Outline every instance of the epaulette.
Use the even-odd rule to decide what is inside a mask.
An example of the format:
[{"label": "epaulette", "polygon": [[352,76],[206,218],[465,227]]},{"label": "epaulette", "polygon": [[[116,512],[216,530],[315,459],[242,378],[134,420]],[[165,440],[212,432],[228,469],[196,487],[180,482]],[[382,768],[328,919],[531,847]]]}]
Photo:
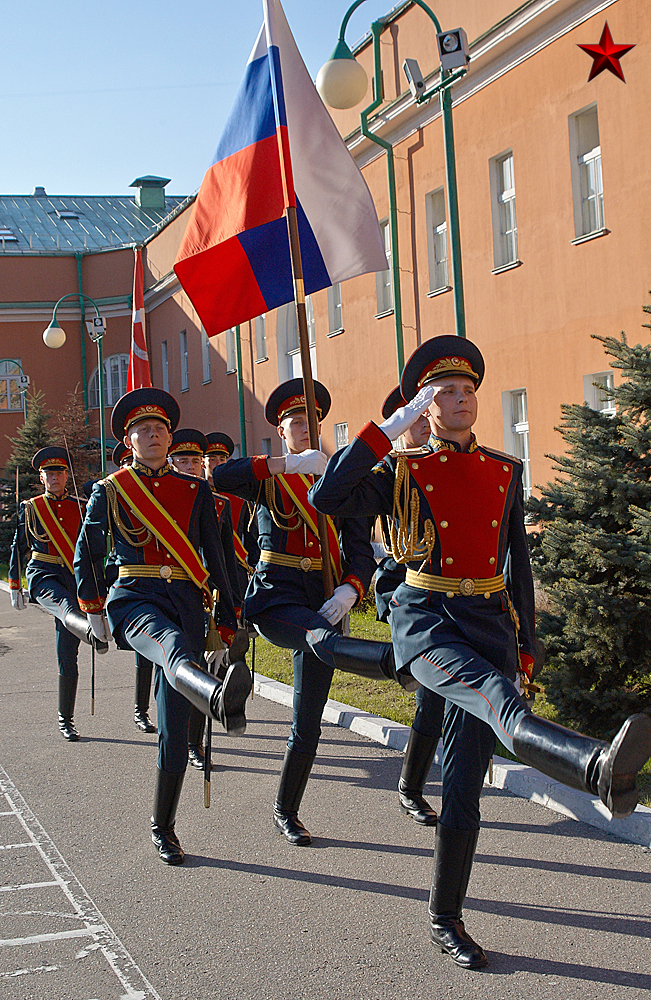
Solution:
[{"label": "epaulette", "polygon": [[510,461],[517,464],[522,464],[522,460],[515,456],[498,450],[491,447],[484,446],[480,446],[480,450],[484,451],[493,456]]}]

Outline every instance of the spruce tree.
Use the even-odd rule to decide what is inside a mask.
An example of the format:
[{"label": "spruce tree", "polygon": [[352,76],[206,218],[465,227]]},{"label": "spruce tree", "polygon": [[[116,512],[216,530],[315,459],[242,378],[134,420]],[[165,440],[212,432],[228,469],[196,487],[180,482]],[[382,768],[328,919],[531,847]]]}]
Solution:
[{"label": "spruce tree", "polygon": [[10,437],[12,452],[0,481],[0,563],[8,563],[11,544],[16,526],[16,469],[18,471],[19,500],[24,500],[39,494],[42,490],[38,473],[32,467],[32,458],[37,451],[51,444],[51,435],[47,424],[50,414],[44,409],[44,394],[34,389],[27,396],[27,415],[25,421],[20,427],[15,437]]},{"label": "spruce tree", "polygon": [[646,418],[651,409],[651,346],[629,346],[623,334],[621,339],[597,337],[603,344],[612,367],[622,370],[622,383],[611,391],[618,409],[613,417],[583,405],[563,405],[561,425],[557,428],[566,444],[566,454],[552,457],[558,477],[543,489],[541,498],[528,501],[529,515],[543,529],[532,536],[532,557],[535,573],[549,599],[550,609],[539,616],[538,633],[547,646],[548,665],[543,676],[547,697],[559,709],[562,720],[596,736],[611,737],[628,715],[651,706],[651,543],[637,512],[651,510],[651,426]]},{"label": "spruce tree", "polygon": [[[53,443],[65,448],[69,453],[74,471],[78,491],[83,492],[84,483],[89,479],[99,474],[101,468],[99,447],[96,439],[92,435],[81,393],[78,384],[74,391],[69,392],[66,404],[57,414],[57,421],[52,431]],[[71,493],[74,485],[70,481],[69,486]]]}]

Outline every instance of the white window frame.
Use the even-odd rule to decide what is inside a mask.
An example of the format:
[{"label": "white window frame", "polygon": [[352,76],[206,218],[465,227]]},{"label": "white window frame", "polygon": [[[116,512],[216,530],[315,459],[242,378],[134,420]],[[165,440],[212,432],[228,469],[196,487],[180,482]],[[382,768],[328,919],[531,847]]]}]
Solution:
[{"label": "white window frame", "polygon": [[614,372],[611,370],[583,376],[584,397],[586,404],[593,409],[606,415],[612,416],[616,415],[616,406],[614,398],[608,391],[614,389]]},{"label": "white window frame", "polygon": [[[21,359],[4,359],[0,364],[0,399],[7,405],[0,405],[0,412],[24,412],[24,399],[21,389],[20,379],[22,375],[21,366]],[[15,367],[15,371],[9,370]],[[12,400],[16,405],[12,405]]]},{"label": "white window frame", "polygon": [[261,454],[271,458],[272,454],[272,441],[271,437],[267,438],[262,438],[261,443],[262,450]]},{"label": "white window frame", "polygon": [[209,337],[202,325],[201,327],[202,353],[202,384],[207,384],[211,382],[211,357],[210,352],[211,350]]},{"label": "white window frame", "polygon": [[377,308],[376,319],[388,315],[394,311],[392,256],[391,229],[389,219],[385,219],[380,222],[380,228],[382,233],[387,261],[389,265],[388,270],[376,272],[376,302]]},{"label": "white window frame", "polygon": [[[603,234],[605,229],[604,199],[601,148],[597,104],[593,103],[568,117],[575,233],[576,240]],[[581,120],[589,116],[595,118],[592,129],[594,136],[590,149],[586,148],[586,141],[581,139]]]},{"label": "white window frame", "polygon": [[332,337],[344,332],[341,287],[341,283],[335,283],[327,289],[328,309],[328,337]]},{"label": "white window frame", "polygon": [[180,364],[180,372],[181,378],[180,391],[184,392],[189,390],[189,362],[187,336],[187,330],[182,330],[179,334]]},{"label": "white window frame", "polygon": [[[276,343],[279,381],[285,381],[295,377],[301,377],[300,349],[295,302],[291,302],[278,308],[276,312]],[[307,295],[306,300],[306,312],[308,323],[308,332],[310,344],[310,353],[313,375],[317,376],[317,358],[316,354],[314,313],[311,296]]]},{"label": "white window frame", "polygon": [[227,353],[226,362],[226,374],[237,373],[237,362],[235,338],[236,333],[235,328],[231,328],[226,331],[226,349]]},{"label": "white window frame", "polygon": [[445,193],[443,187],[431,192],[426,195],[426,216],[428,251],[429,277],[429,287],[430,293],[450,290],[449,279],[449,259]]},{"label": "white window frame", "polygon": [[[517,389],[504,391],[502,395],[503,422],[504,432],[504,447],[506,452],[515,456],[521,460],[523,467],[522,481],[525,500],[529,498],[532,490],[527,389],[522,387]],[[514,404],[517,396],[524,400],[523,412],[519,414],[514,413]]]},{"label": "white window frame", "polygon": [[335,448],[338,451],[349,444],[348,421],[334,424]]},{"label": "white window frame", "polygon": [[266,318],[264,313],[254,319],[256,346],[256,363],[262,362],[268,360],[267,350],[266,327]]},{"label": "white window frame", "polygon": [[161,353],[162,375],[162,383],[164,391],[169,391],[169,372],[168,349],[167,339],[161,342]]},{"label": "white window frame", "polygon": [[[129,354],[119,353],[105,358],[103,363],[104,375],[104,406],[113,406],[119,398],[126,393],[129,359]],[[88,389],[89,409],[99,409],[98,367],[96,366],[91,375],[88,382]],[[113,392],[113,384],[112,375],[117,372],[117,389]]]},{"label": "white window frame", "polygon": [[[489,162],[491,193],[493,240],[494,270],[499,270],[519,264],[514,165],[513,151],[509,149],[492,158]],[[509,186],[505,185],[505,167],[509,174],[508,182]]]}]

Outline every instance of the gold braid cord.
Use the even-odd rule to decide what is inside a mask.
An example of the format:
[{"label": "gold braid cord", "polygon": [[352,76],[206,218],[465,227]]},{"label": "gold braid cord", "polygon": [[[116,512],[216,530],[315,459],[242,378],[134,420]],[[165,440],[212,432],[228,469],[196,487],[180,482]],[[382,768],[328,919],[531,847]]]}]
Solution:
[{"label": "gold braid cord", "polygon": [[[305,528],[305,524],[299,509],[293,504],[292,509],[287,515],[277,507],[275,495],[275,482],[273,477],[264,480],[266,502],[273,521],[277,527],[286,532],[290,532]],[[282,522],[287,522],[295,517],[297,518],[297,524],[293,526]]]},{"label": "gold braid cord", "polygon": [[145,547],[154,537],[147,527],[143,525],[139,528],[129,528],[124,522],[120,513],[117,488],[108,478],[101,482],[106,488],[109,528],[111,536],[111,548],[114,548],[114,527],[133,548]]},{"label": "gold braid cord", "polygon": [[41,523],[35,508],[31,501],[27,501],[24,506],[25,512],[25,524],[28,532],[34,539],[42,543],[47,543],[49,540],[47,533],[41,533]]},{"label": "gold braid cord", "polygon": [[420,505],[418,490],[410,487],[410,474],[406,459],[402,456],[398,456],[396,464],[394,488],[392,520],[390,530],[390,539],[391,553],[396,563],[405,563],[421,559],[423,564],[430,558],[436,539],[436,532],[434,524],[431,519],[425,519],[423,529],[423,538],[419,541],[418,536]]}]

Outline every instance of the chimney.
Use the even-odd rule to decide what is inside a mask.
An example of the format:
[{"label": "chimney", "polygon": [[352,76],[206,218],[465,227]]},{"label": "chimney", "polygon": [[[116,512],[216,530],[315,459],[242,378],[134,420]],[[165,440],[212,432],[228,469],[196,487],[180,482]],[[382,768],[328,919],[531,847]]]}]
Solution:
[{"label": "chimney", "polygon": [[36,186],[32,192],[32,196],[37,197],[47,197],[47,195],[44,186]]},{"label": "chimney", "polygon": [[136,187],[135,202],[138,207],[145,209],[150,209],[161,211],[165,211],[165,193],[164,189],[171,179],[151,175],[135,178],[130,187]]}]

